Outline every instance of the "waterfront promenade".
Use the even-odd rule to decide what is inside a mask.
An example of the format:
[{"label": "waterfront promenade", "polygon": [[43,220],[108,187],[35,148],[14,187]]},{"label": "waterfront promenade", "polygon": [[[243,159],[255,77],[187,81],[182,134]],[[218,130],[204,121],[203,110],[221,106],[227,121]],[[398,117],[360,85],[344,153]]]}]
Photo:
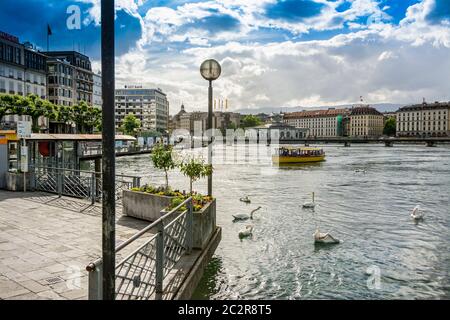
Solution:
[{"label": "waterfront promenade", "polygon": [[[86,201],[38,192],[28,193],[16,193],[0,190],[0,299],[87,299],[88,291],[88,274],[85,270],[86,265],[101,256],[101,208],[100,204],[92,205]],[[122,216],[118,211],[116,225],[117,244],[127,239],[146,226],[148,222]],[[118,255],[117,260],[129,253],[150,236],[151,232]]]}]

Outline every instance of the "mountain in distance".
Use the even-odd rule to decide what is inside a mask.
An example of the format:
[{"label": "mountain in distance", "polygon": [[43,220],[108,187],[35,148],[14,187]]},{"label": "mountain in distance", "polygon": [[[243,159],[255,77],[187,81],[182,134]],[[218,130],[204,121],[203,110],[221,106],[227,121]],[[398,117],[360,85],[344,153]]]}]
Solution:
[{"label": "mountain in distance", "polygon": [[[332,106],[307,107],[300,107],[302,106],[294,107],[272,107],[250,108],[245,108],[232,111],[237,112],[243,114],[253,114],[264,113],[268,114],[273,113],[280,113],[280,111],[285,113],[292,112],[296,112],[308,110],[322,110],[332,108],[351,108],[354,104],[347,104],[343,105]],[[370,104],[370,106],[376,108],[380,112],[396,112],[399,108],[409,104],[380,103],[377,104]]]}]

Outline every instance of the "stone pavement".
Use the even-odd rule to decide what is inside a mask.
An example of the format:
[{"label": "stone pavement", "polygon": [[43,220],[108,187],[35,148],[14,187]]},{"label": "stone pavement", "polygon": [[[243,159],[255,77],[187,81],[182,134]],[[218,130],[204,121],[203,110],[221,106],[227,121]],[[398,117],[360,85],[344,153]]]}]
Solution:
[{"label": "stone pavement", "polygon": [[[35,192],[31,193],[17,193],[0,190],[0,299],[87,299],[88,274],[84,267],[101,256],[101,207],[82,200]],[[126,240],[150,223],[121,215],[119,209],[117,215],[116,237],[118,242]],[[117,261],[129,253],[151,235],[150,233],[119,254]]]}]

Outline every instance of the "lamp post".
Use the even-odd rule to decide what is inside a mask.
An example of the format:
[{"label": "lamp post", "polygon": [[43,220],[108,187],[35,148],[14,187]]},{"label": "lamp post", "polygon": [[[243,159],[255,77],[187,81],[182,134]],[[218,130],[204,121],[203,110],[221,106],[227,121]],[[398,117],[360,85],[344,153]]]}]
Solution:
[{"label": "lamp post", "polygon": [[114,113],[115,75],[115,64],[114,60],[115,52],[114,46],[115,34],[114,24],[115,12],[115,0],[101,0],[101,49],[102,73],[103,77],[102,82],[102,96],[103,100],[102,115],[102,246],[103,268],[102,272],[103,288],[103,300],[115,300],[115,117]]},{"label": "lamp post", "polygon": [[[213,94],[212,81],[218,79],[221,74],[221,66],[216,60],[212,59],[208,59],[201,64],[200,68],[200,72],[202,76],[205,80],[209,81],[208,98],[208,121],[207,125],[208,139],[208,164],[211,165],[212,163],[212,131],[211,133],[212,125],[212,111],[213,101]],[[212,197],[212,174],[208,178],[208,195]]]}]

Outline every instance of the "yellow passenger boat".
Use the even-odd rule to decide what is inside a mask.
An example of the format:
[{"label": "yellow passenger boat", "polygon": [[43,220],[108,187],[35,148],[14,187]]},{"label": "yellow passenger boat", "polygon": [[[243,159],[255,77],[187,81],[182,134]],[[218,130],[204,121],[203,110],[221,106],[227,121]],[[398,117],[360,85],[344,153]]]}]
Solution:
[{"label": "yellow passenger boat", "polygon": [[273,163],[279,164],[300,163],[307,163],[325,161],[325,153],[322,148],[302,147],[281,147],[276,149],[275,148],[275,153],[272,157]]}]

